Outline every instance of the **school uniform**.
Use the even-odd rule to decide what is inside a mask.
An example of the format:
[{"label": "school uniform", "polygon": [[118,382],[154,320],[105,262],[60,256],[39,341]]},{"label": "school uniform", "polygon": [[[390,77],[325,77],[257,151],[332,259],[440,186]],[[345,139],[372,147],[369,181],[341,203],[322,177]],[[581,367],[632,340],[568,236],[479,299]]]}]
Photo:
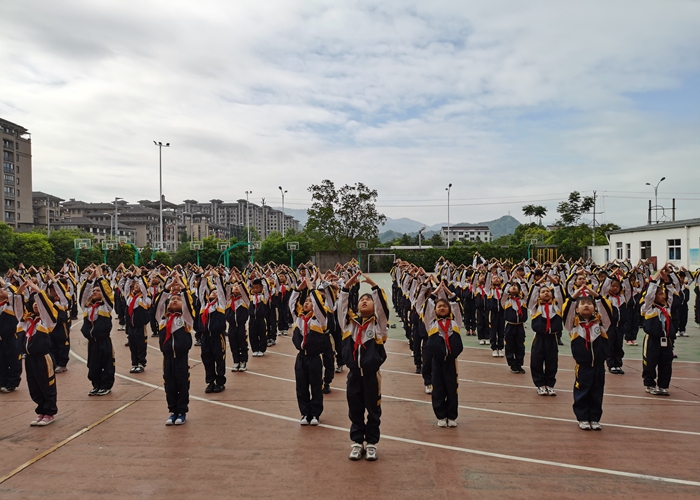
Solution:
[{"label": "school uniform", "polygon": [[[50,332],[56,326],[57,313],[47,295],[43,291],[34,295],[34,299],[39,309],[39,314],[29,313],[17,324],[17,333],[22,347],[21,351],[24,356],[26,377],[31,398],[37,404],[35,411],[37,415],[53,416],[57,414],[57,395],[54,360],[50,353],[51,345]],[[16,296],[14,300],[18,302],[23,300],[21,296]],[[15,303],[15,310],[18,310],[19,303]]]},{"label": "school uniform", "polygon": [[490,334],[490,345],[492,351],[500,351],[504,349],[504,342],[505,322],[504,311],[502,305],[502,300],[504,292],[502,285],[496,287],[492,286],[492,274],[488,272],[485,283],[486,299],[486,308],[489,312]]},{"label": "school uniform", "polygon": [[475,314],[475,325],[478,339],[485,342],[490,340],[490,335],[489,312],[487,306],[487,294],[484,285],[478,283],[479,275],[475,273],[472,284],[472,290]]},{"label": "school uniform", "polygon": [[628,278],[624,278],[621,282],[621,289],[619,294],[615,295],[610,293],[610,286],[613,280],[608,277],[603,282],[601,286],[600,294],[607,298],[612,307],[612,319],[610,327],[607,332],[608,336],[609,354],[607,361],[608,369],[613,373],[624,373],[622,370],[624,354],[623,344],[624,338],[629,327],[629,312],[627,306],[628,302],[632,299],[632,289]]},{"label": "school uniform", "polygon": [[[505,356],[509,367],[515,372],[523,372],[522,368],[524,363],[525,349],[525,336],[524,323],[527,319],[527,309],[525,306],[525,302],[519,295],[513,296],[504,293],[501,299],[501,305],[503,312],[504,324],[504,338]],[[506,291],[510,288],[511,284],[505,286]]]},{"label": "school uniform", "polygon": [[[225,315],[226,301],[225,293],[220,277],[213,277],[211,285],[205,277],[200,282],[199,294],[202,305],[199,315],[202,327],[201,352],[201,357],[205,370],[205,381],[208,385],[205,392],[219,392],[225,388],[226,380],[226,319]],[[209,288],[217,290],[217,300],[209,300]]]},{"label": "school uniform", "polygon": [[131,290],[132,284],[136,284],[139,288],[139,294],[134,294],[133,292],[125,293],[126,301],[125,314],[126,328],[131,356],[132,374],[138,367],[145,368],[147,360],[147,350],[148,328],[152,316],[151,307],[152,302],[155,298],[149,297],[146,282],[144,277],[135,277],[135,279],[127,279],[126,284],[124,288],[125,292]]},{"label": "school uniform", "polygon": [[579,422],[600,422],[602,415],[602,408],[605,380],[605,361],[608,355],[608,339],[606,331],[611,321],[610,307],[605,298],[595,300],[597,311],[589,320],[585,320],[576,314],[576,301],[569,299],[565,302],[564,307],[565,328],[569,331],[571,338],[571,351],[575,361],[575,380],[573,393],[574,399],[573,410]]},{"label": "school uniform", "polygon": [[20,345],[17,330],[18,318],[22,318],[24,311],[21,294],[19,297],[19,308],[15,310],[16,297],[11,287],[8,287],[8,300],[0,304],[0,387],[9,392],[17,388],[21,382],[22,366],[20,354]]},{"label": "school uniform", "polygon": [[556,384],[556,376],[558,369],[558,341],[557,334],[561,334],[563,327],[563,320],[561,306],[563,302],[563,293],[560,285],[553,286],[552,292],[553,298],[549,303],[543,303],[539,299],[541,285],[534,284],[530,289],[528,299],[528,305],[531,317],[531,326],[534,333],[531,346],[530,361],[530,366],[533,382],[537,388],[542,387],[554,388]]},{"label": "school uniform", "polygon": [[325,330],[326,334],[323,338],[324,344],[322,353],[323,365],[323,378],[324,390],[329,391],[334,378],[336,362],[336,338],[340,341],[340,335],[337,331],[333,308],[335,307],[335,292],[332,286],[329,282],[324,281],[319,284],[317,289],[321,296],[325,309],[326,314],[325,323]]},{"label": "school uniform", "polygon": [[388,329],[388,318],[389,312],[385,293],[376,285],[372,290],[375,311],[372,317],[364,319],[349,307],[350,293],[345,287],[340,291],[338,303],[338,317],[343,335],[343,358],[349,370],[347,381],[347,398],[351,423],[350,438],[353,442],[362,445],[364,441],[371,445],[376,445],[380,438],[381,404],[381,377],[380,368],[386,359],[384,343]]},{"label": "school uniform", "polygon": [[241,292],[238,296],[231,293],[227,301],[226,314],[226,320],[228,324],[228,331],[229,345],[232,353],[234,364],[240,368],[240,363],[247,363],[248,359],[248,347],[246,325],[249,315],[250,296],[247,288],[243,282],[237,284]]},{"label": "school uniform", "polygon": [[670,292],[667,299],[672,302],[665,305],[656,304],[654,300],[658,288],[662,285],[661,280],[656,280],[649,283],[642,306],[644,338],[642,351],[643,355],[643,366],[642,375],[645,387],[650,388],[658,387],[662,389],[669,389],[672,372],[673,350],[676,337],[676,329],[673,323],[671,314],[673,297]]},{"label": "school uniform", "polygon": [[435,311],[435,304],[438,299],[437,295],[432,295],[426,302],[423,318],[428,337],[427,341],[432,355],[431,362],[432,407],[438,420],[456,420],[458,415],[458,357],[463,350],[463,345],[460,330],[463,326],[460,306],[456,294],[452,294],[448,299],[450,300],[450,316],[443,318],[437,318]]},{"label": "school uniform", "polygon": [[263,289],[261,293],[253,293],[251,290],[251,295],[249,311],[249,329],[250,347],[253,352],[265,353],[267,348],[267,323],[270,300],[270,298],[267,280],[263,279],[261,281]]},{"label": "school uniform", "polygon": [[[323,395],[322,388],[324,367],[322,358],[327,342],[328,335],[326,331],[328,312],[324,303],[321,292],[317,290],[305,290],[301,293],[295,290],[290,296],[290,309],[293,325],[292,341],[298,352],[295,363],[296,394],[300,413],[307,422],[314,417],[319,418],[323,411]],[[303,303],[309,293],[311,295],[313,308],[311,312],[303,313]]]},{"label": "school uniform", "polygon": [[167,311],[167,303],[171,296],[169,292],[163,291],[158,298],[155,315],[159,320],[159,346],[163,356],[163,377],[168,409],[172,415],[184,415],[188,413],[190,381],[189,364],[188,354],[193,344],[192,340],[194,308],[193,298],[189,291],[185,290],[182,294],[182,313],[171,313]]},{"label": "school uniform", "polygon": [[51,343],[51,347],[50,351],[55,363],[56,367],[65,368],[69,362],[70,342],[70,330],[71,326],[69,305],[70,301],[70,296],[65,286],[58,279],[48,283],[48,286],[52,287],[58,299],[52,303],[57,314],[56,323],[50,334]]},{"label": "school uniform", "polygon": [[[114,384],[115,372],[115,359],[113,347],[110,335],[112,328],[112,314],[114,296],[110,285],[107,279],[103,277],[93,280],[86,281],[81,290],[81,306],[84,312],[84,317],[81,332],[88,341],[88,378],[91,382],[93,387],[92,396],[99,391],[110,391]],[[100,287],[102,294],[102,302],[88,302],[94,287]]]}]

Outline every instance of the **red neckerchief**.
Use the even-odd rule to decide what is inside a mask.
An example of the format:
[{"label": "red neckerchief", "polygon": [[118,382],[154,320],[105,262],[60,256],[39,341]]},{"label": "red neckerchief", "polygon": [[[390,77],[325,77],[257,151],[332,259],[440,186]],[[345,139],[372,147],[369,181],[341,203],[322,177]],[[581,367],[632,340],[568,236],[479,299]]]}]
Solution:
[{"label": "red neckerchief", "polygon": [[449,329],[452,321],[448,318],[442,320],[438,320],[438,324],[440,328],[443,332],[445,336],[445,341],[447,348],[449,354],[451,354],[451,348],[449,338]]},{"label": "red neckerchief", "polygon": [[174,313],[169,316],[169,317],[166,323],[166,336],[164,342],[165,343],[171,338],[172,332],[172,324],[175,318],[180,316],[183,314],[179,313]]},{"label": "red neckerchief", "polygon": [[589,349],[590,344],[591,340],[590,335],[590,330],[593,325],[596,324],[596,320],[592,320],[588,322],[583,322],[579,323],[585,330],[586,333],[585,338],[585,343],[586,349]]},{"label": "red neckerchief", "polygon": [[581,296],[582,296],[586,297],[590,295],[590,294],[587,287],[584,286],[582,289]]},{"label": "red neckerchief", "polygon": [[619,309],[621,305],[621,297],[618,295],[609,295],[611,302],[613,306]]},{"label": "red neckerchief", "polygon": [[138,296],[136,296],[132,295],[131,298],[134,298],[128,308],[128,312],[130,317],[133,318],[133,313],[136,303],[138,299]]},{"label": "red neckerchief", "polygon": [[667,337],[670,331],[671,324],[671,320],[670,316],[666,310],[665,307],[661,307],[657,306],[660,311],[663,315],[665,319],[666,328],[665,332],[665,336]]},{"label": "red neckerchief", "polygon": [[494,290],[494,293],[497,297],[497,299],[500,303],[501,295],[501,291],[500,287],[496,287]]},{"label": "red neckerchief", "polygon": [[302,348],[305,348],[306,343],[309,330],[309,322],[312,318],[314,313],[310,312],[305,316],[300,316],[303,321],[303,332]]},{"label": "red neckerchief", "polygon": [[257,293],[255,294],[254,295],[254,301],[256,310],[259,302],[259,298]]},{"label": "red neckerchief", "polygon": [[89,314],[89,318],[90,322],[94,322],[95,318],[95,313],[101,304],[102,303],[98,302],[93,304],[92,303],[91,308]]},{"label": "red neckerchief", "polygon": [[354,343],[353,350],[353,359],[356,360],[356,354],[358,347],[362,344],[361,340],[364,332],[371,323],[368,319],[364,324],[358,323],[358,330],[356,338]]},{"label": "red neckerchief", "polygon": [[513,300],[515,301],[517,305],[517,309],[516,314],[518,319],[520,318],[522,310],[521,307],[521,303],[519,298],[514,298]]},{"label": "red neckerchief", "polygon": [[32,319],[29,320],[29,326],[26,331],[28,338],[30,341],[36,329],[36,326],[40,320],[40,316],[36,318]]},{"label": "red neckerchief", "polygon": [[549,309],[550,305],[548,302],[543,304],[544,306],[545,315],[546,321],[546,332],[549,332],[551,329],[551,321]]},{"label": "red neckerchief", "polygon": [[212,305],[216,304],[216,301],[212,301],[207,304],[201,315],[202,321],[202,325],[205,329],[207,326],[208,318],[209,314],[209,310]]},{"label": "red neckerchief", "polygon": [[286,292],[286,290],[284,284],[281,284],[280,292],[282,296],[283,299]]}]

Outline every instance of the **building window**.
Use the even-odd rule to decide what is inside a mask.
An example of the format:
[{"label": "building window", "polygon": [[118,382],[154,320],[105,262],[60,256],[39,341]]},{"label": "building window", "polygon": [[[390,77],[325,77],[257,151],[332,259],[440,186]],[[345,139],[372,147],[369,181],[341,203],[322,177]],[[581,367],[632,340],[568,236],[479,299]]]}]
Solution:
[{"label": "building window", "polygon": [[623,253],[622,242],[617,242],[616,245],[616,259],[621,260],[623,259]]},{"label": "building window", "polygon": [[610,250],[606,248],[605,251],[605,260],[606,262],[610,260],[609,258]]},{"label": "building window", "polygon": [[669,260],[681,260],[681,239],[671,239],[667,240]]},{"label": "building window", "polygon": [[629,244],[624,245],[626,246],[626,257],[627,259],[631,259],[631,244],[627,243]]},{"label": "building window", "polygon": [[642,259],[646,259],[651,258],[651,241],[641,241],[640,244],[640,258]]}]

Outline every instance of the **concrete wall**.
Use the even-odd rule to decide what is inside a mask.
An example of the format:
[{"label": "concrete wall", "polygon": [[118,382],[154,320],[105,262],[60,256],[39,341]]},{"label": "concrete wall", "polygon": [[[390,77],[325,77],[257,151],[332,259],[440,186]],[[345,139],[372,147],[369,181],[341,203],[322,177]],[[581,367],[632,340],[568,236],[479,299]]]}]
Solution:
[{"label": "concrete wall", "polygon": [[[694,271],[700,267],[700,226],[673,228],[612,234],[609,235],[610,243],[610,260],[618,258],[618,243],[621,247],[623,259],[628,257],[635,264],[640,258],[642,241],[651,241],[651,256],[656,257],[660,266],[669,261],[678,266],[682,266]],[[680,259],[670,259],[668,240],[680,240]]]},{"label": "concrete wall", "polygon": [[[358,257],[355,255],[344,254],[340,252],[328,251],[324,251],[320,252],[316,252],[314,262],[316,266],[320,269],[321,273],[325,273],[328,269],[334,269],[336,263],[340,263],[342,265],[350,261],[353,257],[356,258]],[[299,264],[295,262],[295,266]]]}]

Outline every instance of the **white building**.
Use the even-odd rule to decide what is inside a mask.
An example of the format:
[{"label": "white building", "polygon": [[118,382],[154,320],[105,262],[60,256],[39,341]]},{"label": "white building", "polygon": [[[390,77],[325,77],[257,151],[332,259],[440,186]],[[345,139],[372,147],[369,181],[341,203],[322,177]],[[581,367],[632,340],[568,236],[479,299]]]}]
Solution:
[{"label": "white building", "polygon": [[[491,232],[488,226],[470,225],[455,225],[449,227],[449,242],[464,241],[469,241],[474,242],[478,241],[483,242],[491,242],[493,239]],[[444,241],[448,242],[448,227],[444,225],[441,229],[441,235]]]},{"label": "white building", "polygon": [[669,261],[679,267],[683,266],[690,270],[696,270],[700,265],[700,218],[665,222],[618,230],[607,233],[610,244],[605,256],[610,260],[616,259],[621,260],[628,259],[635,264],[640,259],[655,258],[659,266]]}]

